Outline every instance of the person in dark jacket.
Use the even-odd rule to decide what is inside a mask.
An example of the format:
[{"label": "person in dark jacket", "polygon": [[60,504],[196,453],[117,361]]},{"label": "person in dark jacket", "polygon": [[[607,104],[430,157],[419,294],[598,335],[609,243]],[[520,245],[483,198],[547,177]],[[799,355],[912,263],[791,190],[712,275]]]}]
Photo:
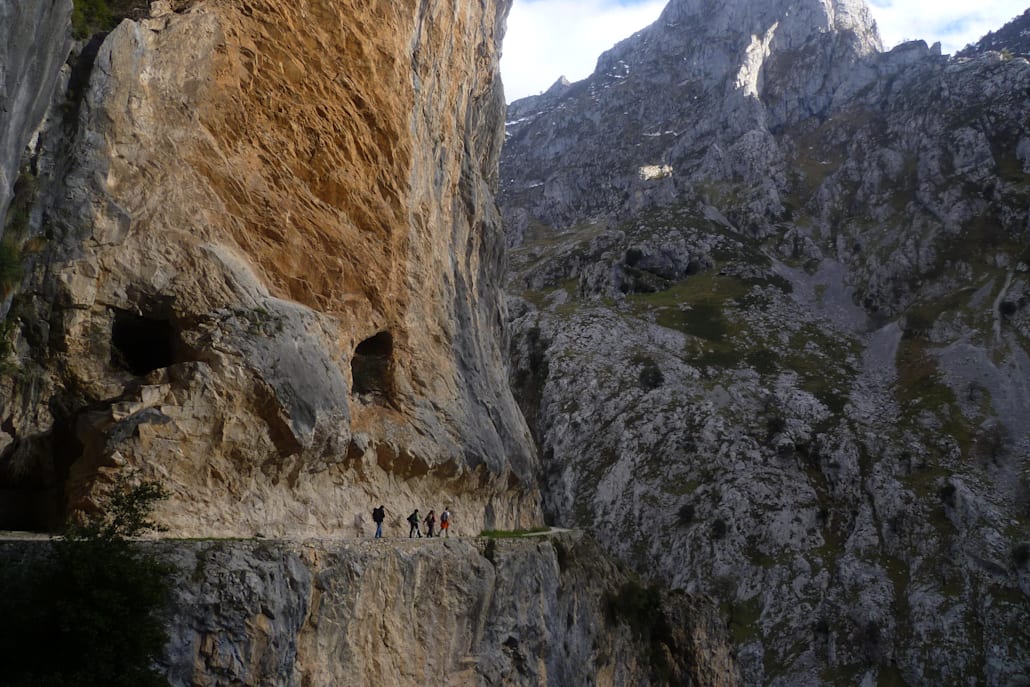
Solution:
[{"label": "person in dark jacket", "polygon": [[434,536],[434,529],[436,521],[436,516],[434,510],[430,510],[425,519],[424,522],[426,529],[427,536],[431,538]]},{"label": "person in dark jacket", "polygon": [[385,517],[385,510],[382,504],[378,508],[374,508],[372,512],[372,518],[376,525],[376,529],[374,537],[377,539],[382,537],[382,527]]},{"label": "person in dark jacket", "polygon": [[422,536],[419,526],[421,517],[418,509],[415,509],[413,513],[407,517],[410,524],[409,534],[409,538],[412,538],[416,533],[420,539]]}]

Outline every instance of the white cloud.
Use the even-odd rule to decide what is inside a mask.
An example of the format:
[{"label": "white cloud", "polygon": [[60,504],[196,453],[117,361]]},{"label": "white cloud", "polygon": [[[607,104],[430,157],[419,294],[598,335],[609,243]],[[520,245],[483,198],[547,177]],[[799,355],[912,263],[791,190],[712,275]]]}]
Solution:
[{"label": "white cloud", "polygon": [[501,65],[506,97],[510,101],[545,90],[562,75],[573,81],[581,80],[592,73],[599,55],[616,43],[656,21],[667,0],[646,0],[623,4],[616,0],[516,0],[508,18]]},{"label": "white cloud", "polygon": [[[583,79],[591,73],[601,52],[656,20],[667,1],[663,0],[515,0],[509,16],[501,63],[506,95],[509,101],[541,92],[563,75],[573,81]],[[936,0],[928,6],[927,0],[870,0],[869,4],[887,50],[906,39],[922,39],[931,44],[940,40],[944,53],[953,53],[1026,10],[1026,0]]]}]

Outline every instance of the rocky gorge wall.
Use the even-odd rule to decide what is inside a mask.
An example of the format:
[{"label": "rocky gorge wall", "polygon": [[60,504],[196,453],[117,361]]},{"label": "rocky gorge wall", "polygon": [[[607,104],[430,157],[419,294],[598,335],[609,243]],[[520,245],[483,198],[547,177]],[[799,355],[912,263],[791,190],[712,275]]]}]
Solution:
[{"label": "rocky gorge wall", "polygon": [[1029,309],[1030,230],[1030,62],[999,52],[954,59],[918,40],[882,53],[865,2],[781,0],[760,3],[671,0],[659,21],[603,54],[590,78],[511,104],[501,168],[501,198],[511,250],[512,381],[541,450],[545,510],[555,524],[587,528],[622,561],[673,586],[714,595],[727,616],[745,684],[1022,684],[1030,659],[1030,556]]},{"label": "rocky gorge wall", "polygon": [[413,4],[371,0],[356,3],[213,0],[151,4],[151,15],[78,45],[63,73],[67,86],[23,160],[30,219],[18,234],[25,265],[5,323],[5,372],[0,387],[0,528],[48,528],[94,501],[118,475],[161,481],[173,494],[158,516],[175,534],[322,534],[353,528],[380,501],[400,510],[449,503],[471,528],[537,524],[536,458],[523,420],[508,390],[498,344],[503,316],[497,285],[503,242],[493,199],[503,106],[496,59],[507,3],[438,0]]},{"label": "rocky gorge wall", "polygon": [[[210,687],[236,685],[289,687],[307,685],[354,687],[369,685],[587,685],[606,686],[667,684],[730,687],[740,682],[726,642],[724,623],[707,600],[683,594],[641,596],[639,582],[611,563],[593,541],[579,534],[561,534],[545,538],[417,540],[391,538],[345,542],[318,540],[290,543],[267,541],[161,541],[142,544],[177,570],[169,618],[170,640],[157,664],[172,686]],[[43,542],[0,542],[0,565],[13,556],[24,561],[47,545]]]}]

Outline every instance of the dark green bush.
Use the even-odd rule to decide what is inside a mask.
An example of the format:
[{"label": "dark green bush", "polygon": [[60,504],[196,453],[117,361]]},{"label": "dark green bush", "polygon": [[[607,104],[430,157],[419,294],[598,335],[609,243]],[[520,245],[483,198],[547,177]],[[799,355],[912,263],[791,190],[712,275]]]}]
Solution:
[{"label": "dark green bush", "polygon": [[0,240],[0,297],[5,297],[20,281],[22,277],[21,252],[17,243],[10,239]]},{"label": "dark green bush", "polygon": [[105,510],[82,526],[71,528],[63,538],[53,540],[49,551],[14,563],[5,560],[0,569],[0,583],[5,592],[0,596],[0,611],[8,621],[0,625],[0,663],[3,667],[4,684],[16,687],[40,686],[55,687],[136,687],[167,686],[167,682],[152,666],[153,659],[163,648],[167,640],[163,615],[170,590],[170,567],[128,539],[154,527],[147,517],[155,500],[164,497],[165,493],[157,484],[147,483],[131,489],[120,487]]},{"label": "dark green bush", "polygon": [[149,0],[74,0],[72,19],[73,36],[78,39],[83,39],[99,32],[110,31],[124,18],[137,18],[145,14],[149,7]]},{"label": "dark green bush", "polygon": [[605,597],[606,613],[609,621],[625,623],[640,636],[648,636],[652,625],[657,617],[662,616],[660,591],[654,586],[645,586],[635,580],[630,580],[623,584],[616,593],[607,593]]},{"label": "dark green bush", "polygon": [[1025,542],[1015,546],[1012,553],[1013,557],[1013,560],[1017,568],[1024,568],[1030,560],[1030,543]]},{"label": "dark green bush", "polygon": [[664,382],[664,377],[657,363],[652,359],[648,358],[642,365],[642,368],[639,374],[639,380],[640,386],[646,390],[652,390],[661,386]]},{"label": "dark green bush", "polygon": [[109,30],[115,26],[114,18],[105,0],[75,0],[72,13],[72,26],[74,38],[85,39],[97,32]]},{"label": "dark green bush", "polygon": [[674,651],[675,645],[668,619],[663,609],[661,592],[656,585],[644,585],[634,579],[630,579],[621,586],[616,593],[607,592],[604,597],[606,618],[610,624],[621,622],[629,626],[637,637],[646,641],[649,651],[649,657],[653,676],[659,684],[668,683],[671,669],[666,656],[666,648]]},{"label": "dark green bush", "polygon": [[678,523],[683,526],[689,525],[694,521],[695,515],[695,505],[687,503],[680,507],[678,511]]}]

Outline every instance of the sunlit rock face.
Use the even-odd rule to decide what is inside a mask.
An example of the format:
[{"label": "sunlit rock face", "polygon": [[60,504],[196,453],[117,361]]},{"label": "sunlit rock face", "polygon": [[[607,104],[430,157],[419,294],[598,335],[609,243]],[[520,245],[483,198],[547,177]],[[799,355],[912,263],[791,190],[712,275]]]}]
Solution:
[{"label": "sunlit rock face", "polygon": [[21,229],[27,264],[8,313],[12,373],[2,378],[0,527],[48,527],[91,502],[119,475],[162,481],[173,493],[158,515],[172,533],[292,535],[341,532],[381,502],[397,508],[451,505],[469,528],[539,523],[534,454],[524,421],[508,390],[498,345],[504,313],[497,294],[503,243],[493,198],[504,104],[497,75],[498,48],[508,3],[276,0],[214,2],[154,3],[150,18],[124,22],[106,37],[78,50],[64,73],[67,90],[23,160],[33,185],[31,222]]}]

